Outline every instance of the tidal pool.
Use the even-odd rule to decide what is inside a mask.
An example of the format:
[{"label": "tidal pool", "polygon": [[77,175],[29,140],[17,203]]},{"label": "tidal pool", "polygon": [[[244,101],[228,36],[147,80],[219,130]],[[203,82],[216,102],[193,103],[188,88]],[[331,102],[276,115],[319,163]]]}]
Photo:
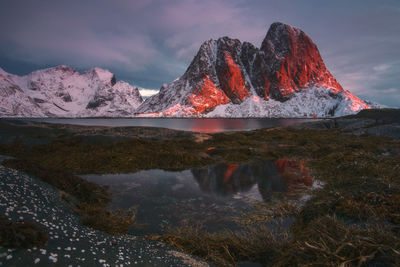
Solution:
[{"label": "tidal pool", "polygon": [[176,227],[188,225],[201,227],[209,231],[217,231],[223,229],[238,229],[237,217],[251,209],[256,202],[269,202],[272,198],[288,197],[299,198],[299,194],[293,194],[313,185],[313,181],[308,168],[304,166],[305,161],[296,161],[283,159],[275,161],[256,161],[246,164],[222,164],[196,169],[174,172],[160,170],[156,169],[127,174],[85,175],[80,176],[89,181],[104,185],[108,185],[113,197],[111,205],[111,209],[135,209],[137,213],[136,223],[129,232],[133,234],[162,234],[169,227]]}]

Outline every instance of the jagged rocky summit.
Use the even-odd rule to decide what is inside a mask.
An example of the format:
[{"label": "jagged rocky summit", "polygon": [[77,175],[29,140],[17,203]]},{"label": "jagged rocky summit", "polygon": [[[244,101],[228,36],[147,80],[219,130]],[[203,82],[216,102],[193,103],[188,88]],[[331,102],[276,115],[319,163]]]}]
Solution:
[{"label": "jagged rocky summit", "polygon": [[0,117],[92,117],[96,116],[117,117],[121,117],[132,116],[137,108],[143,101],[138,88],[122,81],[117,82],[115,76],[107,70],[96,68],[90,69],[82,74],[67,66],[62,65],[55,67],[36,71],[24,76],[11,75],[0,68]]},{"label": "jagged rocky summit", "polygon": [[327,69],[321,57],[317,47],[307,35],[299,29],[282,23],[273,23],[259,49],[249,43],[226,37],[215,40],[210,40],[203,43],[198,52],[183,76],[168,84],[162,86],[159,93],[147,99],[136,111],[138,116],[170,116],[235,117],[319,117],[340,116],[356,113],[362,109],[371,108],[360,99],[344,89]]}]

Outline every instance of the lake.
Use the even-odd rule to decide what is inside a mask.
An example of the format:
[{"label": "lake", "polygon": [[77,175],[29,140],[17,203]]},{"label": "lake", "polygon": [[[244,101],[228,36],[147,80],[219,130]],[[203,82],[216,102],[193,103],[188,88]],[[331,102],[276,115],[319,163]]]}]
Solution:
[{"label": "lake", "polygon": [[167,128],[176,130],[191,131],[195,132],[212,133],[228,131],[245,131],[265,128],[278,127],[285,127],[311,121],[315,121],[319,119],[287,119],[265,118],[192,118],[72,118],[30,118],[22,120],[27,120],[39,122],[80,125],[89,126],[129,127],[136,126],[154,127]]},{"label": "lake", "polygon": [[297,201],[302,196],[307,188],[311,187],[314,183],[310,170],[305,166],[306,160],[296,160],[281,159],[274,161],[261,160],[244,164],[228,163],[177,172],[173,172],[155,169],[128,174],[82,175],[81,177],[89,181],[102,185],[107,185],[113,196],[111,208],[126,210],[132,209],[136,210],[137,224],[132,227],[129,234],[162,234],[169,227],[178,227],[188,225],[201,227],[210,231],[216,231],[226,229],[240,229],[240,217],[254,209],[256,203],[270,203],[274,200],[290,197]]}]

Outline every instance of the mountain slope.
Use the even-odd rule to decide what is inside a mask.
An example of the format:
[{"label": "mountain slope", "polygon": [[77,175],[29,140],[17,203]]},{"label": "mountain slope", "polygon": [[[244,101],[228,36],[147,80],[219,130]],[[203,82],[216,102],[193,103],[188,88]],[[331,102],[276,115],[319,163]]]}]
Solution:
[{"label": "mountain slope", "polygon": [[158,94],[147,99],[137,110],[140,116],[182,116],[257,117],[340,116],[357,112],[362,109],[370,107],[361,100],[343,89],[326,67],[321,57],[317,47],[307,35],[301,30],[282,23],[273,23],[270,28],[259,49],[247,42],[242,43],[238,40],[225,37],[204,42],[185,73],[179,78],[171,83],[163,86]]},{"label": "mountain slope", "polygon": [[35,71],[27,75],[23,76],[12,75],[0,69],[0,116],[5,117],[73,117],[96,116],[130,116],[143,101],[137,87],[134,87],[122,81],[116,82],[115,76],[107,70],[96,68],[87,71],[81,74],[70,67],[61,65],[53,68]]}]

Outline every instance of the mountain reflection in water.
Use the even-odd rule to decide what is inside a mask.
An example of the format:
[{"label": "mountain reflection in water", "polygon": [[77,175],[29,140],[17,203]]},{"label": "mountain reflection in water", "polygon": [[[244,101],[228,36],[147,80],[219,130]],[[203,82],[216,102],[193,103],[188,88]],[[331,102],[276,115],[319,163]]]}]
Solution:
[{"label": "mountain reflection in water", "polygon": [[[214,166],[176,172],[172,172],[160,170],[149,170],[128,174],[86,175],[80,177],[102,185],[108,185],[112,195],[111,209],[128,209],[134,207],[137,211],[136,219],[140,223],[145,223],[145,227],[141,228],[133,227],[129,233],[136,234],[162,234],[166,228],[170,226],[174,227],[186,225],[200,225],[210,231],[221,229],[235,229],[236,225],[235,218],[244,212],[248,212],[253,206],[253,201],[268,201],[274,197],[274,192],[282,192],[286,194],[296,191],[296,189],[312,185],[312,180],[309,169],[304,165],[307,161],[298,161],[283,159],[275,161],[256,161],[245,164],[219,164]],[[296,199],[300,195],[292,194]]]},{"label": "mountain reflection in water", "polygon": [[194,177],[203,191],[213,193],[224,196],[233,195],[240,192],[244,193],[252,189],[256,184],[260,194],[264,200],[269,200],[273,192],[292,192],[299,187],[312,185],[312,179],[310,170],[305,165],[306,161],[302,160],[298,161],[285,159],[281,159],[274,162],[270,161],[260,161],[247,164],[238,165],[233,163],[229,164],[219,164],[213,167],[209,168],[194,169],[191,171]]}]

